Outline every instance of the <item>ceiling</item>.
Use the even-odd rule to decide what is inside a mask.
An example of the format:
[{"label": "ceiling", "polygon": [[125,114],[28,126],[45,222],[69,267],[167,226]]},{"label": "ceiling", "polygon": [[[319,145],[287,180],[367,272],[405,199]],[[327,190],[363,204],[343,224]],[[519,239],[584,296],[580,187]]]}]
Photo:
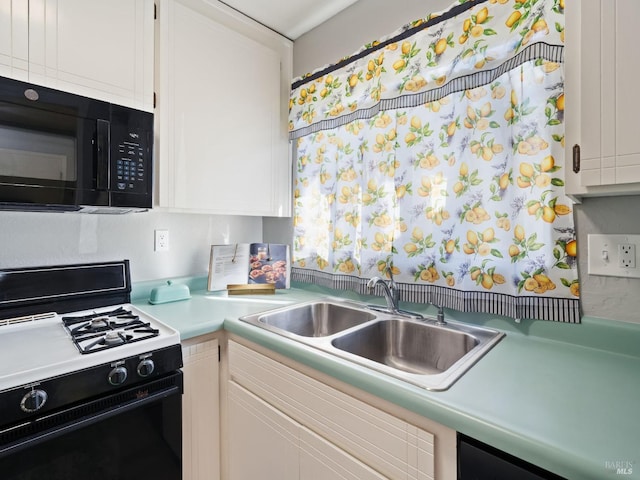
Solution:
[{"label": "ceiling", "polygon": [[221,2],[239,11],[290,39],[294,40],[357,1],[357,0],[229,0],[221,0]]}]

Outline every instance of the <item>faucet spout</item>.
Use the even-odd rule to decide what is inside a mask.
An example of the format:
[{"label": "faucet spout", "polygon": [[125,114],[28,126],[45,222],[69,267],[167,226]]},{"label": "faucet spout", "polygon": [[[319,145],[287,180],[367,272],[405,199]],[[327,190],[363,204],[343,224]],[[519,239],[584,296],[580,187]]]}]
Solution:
[{"label": "faucet spout", "polygon": [[378,306],[372,305],[368,306],[368,308],[410,318],[419,319],[423,318],[422,314],[404,311],[399,308],[399,302],[400,292],[398,287],[393,278],[393,275],[389,269],[388,272],[390,278],[388,282],[381,278],[382,277],[375,276],[368,281],[367,287],[371,292],[378,284],[382,285],[383,293],[387,306],[386,309]]},{"label": "faucet spout", "polygon": [[367,288],[371,291],[379,284],[382,285],[383,290],[383,294],[387,304],[388,309],[392,312],[396,312],[398,310],[399,296],[399,292],[395,283],[392,278],[388,283],[380,277],[374,276],[376,277],[371,278],[367,284]]}]

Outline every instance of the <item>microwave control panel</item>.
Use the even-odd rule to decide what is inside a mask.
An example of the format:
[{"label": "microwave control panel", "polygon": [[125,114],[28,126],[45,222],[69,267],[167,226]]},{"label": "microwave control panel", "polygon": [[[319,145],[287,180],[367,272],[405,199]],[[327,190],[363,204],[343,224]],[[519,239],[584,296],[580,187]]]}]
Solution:
[{"label": "microwave control panel", "polygon": [[147,147],[140,142],[132,141],[124,141],[115,145],[117,151],[115,159],[112,158],[112,167],[115,170],[112,183],[112,188],[119,191],[136,192],[145,192],[146,190],[148,172],[146,167],[148,160]]},{"label": "microwave control panel", "polygon": [[111,118],[110,140],[111,148],[111,170],[110,191],[131,194],[150,194],[152,181],[152,159],[153,115],[150,113],[128,109],[112,105]]}]

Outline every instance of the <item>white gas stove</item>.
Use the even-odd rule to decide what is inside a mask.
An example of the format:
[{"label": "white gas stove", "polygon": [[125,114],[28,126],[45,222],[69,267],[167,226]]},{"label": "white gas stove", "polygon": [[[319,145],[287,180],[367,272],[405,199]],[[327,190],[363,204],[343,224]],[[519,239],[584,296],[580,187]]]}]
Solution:
[{"label": "white gas stove", "polygon": [[0,270],[0,477],[4,480],[26,480],[36,478],[80,480],[90,475],[93,480],[137,480],[142,477],[163,480],[180,480],[182,476],[181,400],[183,391],[182,354],[178,332],[131,305],[129,262],[125,261],[63,266],[30,267]]},{"label": "white gas stove", "polygon": [[[14,387],[44,380],[102,364],[113,363],[128,357],[144,355],[179,343],[179,333],[175,330],[129,304],[120,304],[95,309],[76,311],[63,314],[45,313],[0,320],[0,392]],[[150,367],[148,361],[140,368],[143,373]],[[129,371],[128,375],[138,373]],[[114,377],[111,382],[118,382]]]}]

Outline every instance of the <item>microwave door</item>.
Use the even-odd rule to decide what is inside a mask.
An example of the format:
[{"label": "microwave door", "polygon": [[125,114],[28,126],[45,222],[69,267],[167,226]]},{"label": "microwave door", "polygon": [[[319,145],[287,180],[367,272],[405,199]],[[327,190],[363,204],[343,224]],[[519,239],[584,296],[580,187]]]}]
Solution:
[{"label": "microwave door", "polygon": [[74,204],[75,190],[77,182],[77,149],[75,135],[66,130],[68,120],[62,121],[55,115],[15,105],[0,104],[0,202],[5,203],[59,205]]},{"label": "microwave door", "polygon": [[[90,192],[95,190],[95,168],[92,161],[87,165],[83,159],[96,157],[94,143],[97,128],[95,122],[68,114],[4,102],[0,102],[0,205],[4,208],[18,208],[54,210],[78,210],[80,204],[100,196]],[[102,193],[103,201],[108,201],[108,194]]]}]

